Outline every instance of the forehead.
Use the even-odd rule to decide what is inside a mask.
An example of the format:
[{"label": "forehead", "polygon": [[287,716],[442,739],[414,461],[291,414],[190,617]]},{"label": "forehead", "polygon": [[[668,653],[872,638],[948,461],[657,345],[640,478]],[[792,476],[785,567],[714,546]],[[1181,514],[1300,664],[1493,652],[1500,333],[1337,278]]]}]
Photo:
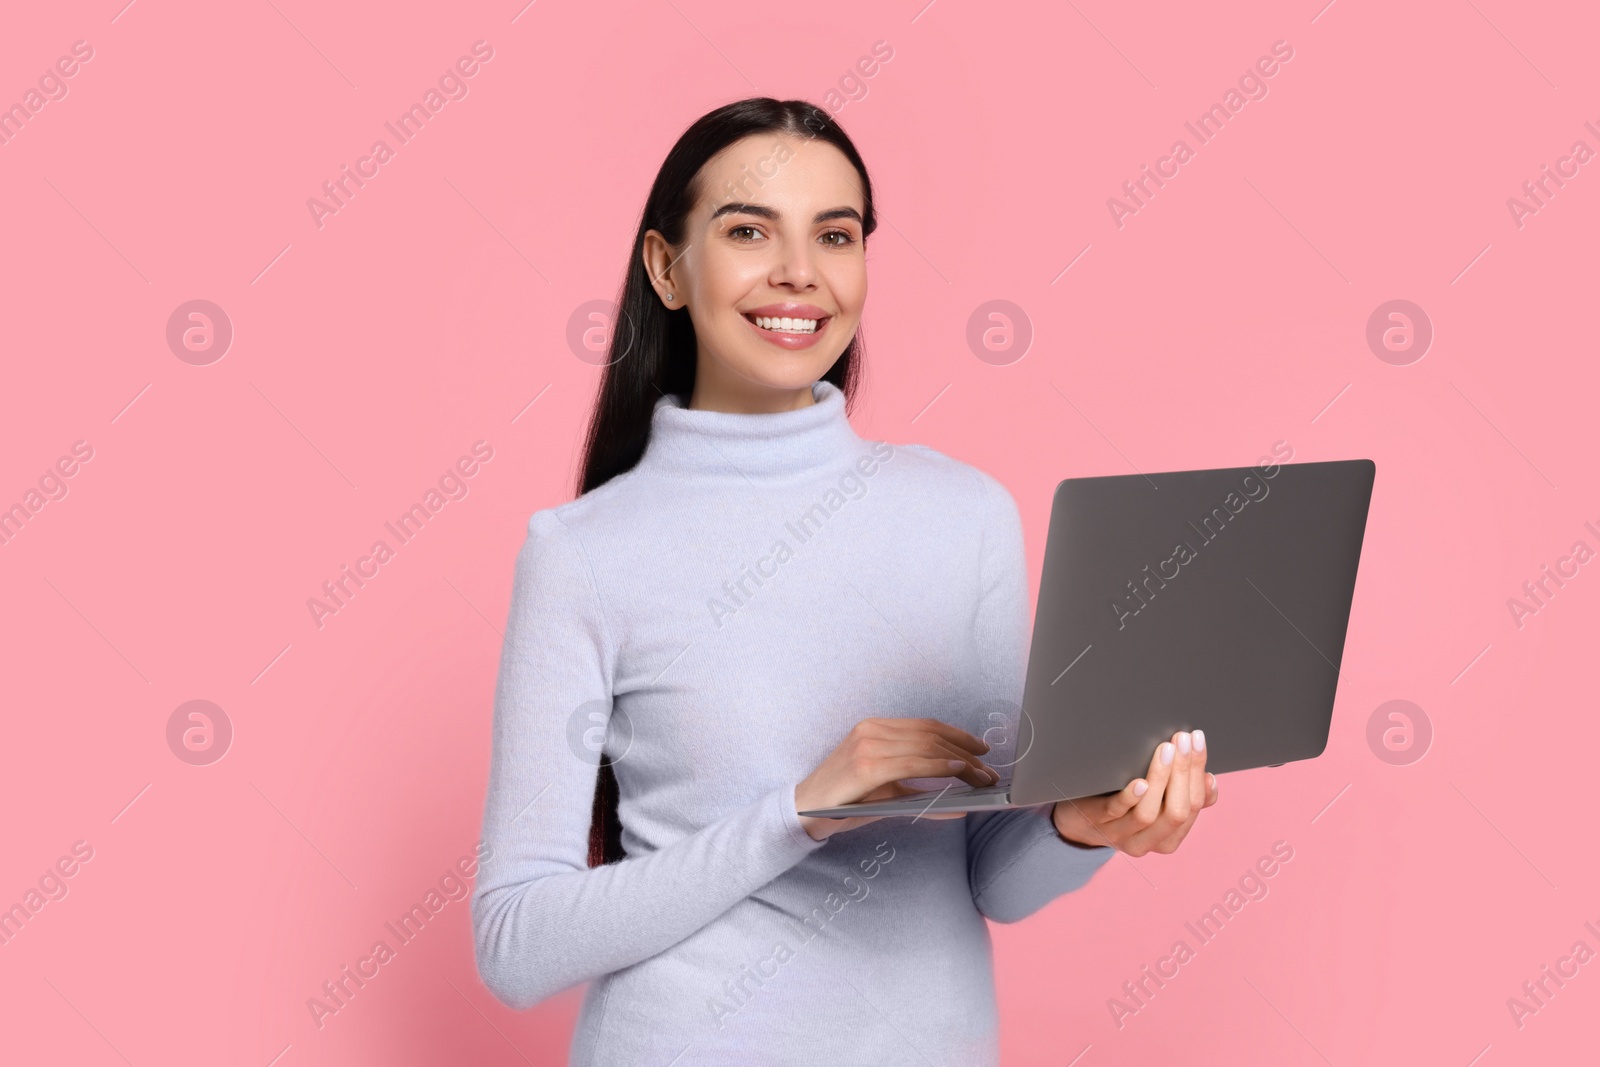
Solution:
[{"label": "forehead", "polygon": [[845,205],[865,212],[859,176],[842,151],[826,141],[777,132],[768,132],[741,138],[712,157],[702,166],[700,195],[694,212],[704,218],[726,202],[735,201],[771,206],[785,216],[793,215],[808,218],[817,211]]}]

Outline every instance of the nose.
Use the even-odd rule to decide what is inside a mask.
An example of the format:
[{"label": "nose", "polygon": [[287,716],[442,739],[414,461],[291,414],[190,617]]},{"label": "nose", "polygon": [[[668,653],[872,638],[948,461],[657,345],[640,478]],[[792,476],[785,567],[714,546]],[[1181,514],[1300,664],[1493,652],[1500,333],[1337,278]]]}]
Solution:
[{"label": "nose", "polygon": [[797,238],[785,238],[777,255],[770,279],[773,286],[785,286],[802,290],[813,288],[817,285],[817,273],[813,259],[814,251],[805,237]]}]

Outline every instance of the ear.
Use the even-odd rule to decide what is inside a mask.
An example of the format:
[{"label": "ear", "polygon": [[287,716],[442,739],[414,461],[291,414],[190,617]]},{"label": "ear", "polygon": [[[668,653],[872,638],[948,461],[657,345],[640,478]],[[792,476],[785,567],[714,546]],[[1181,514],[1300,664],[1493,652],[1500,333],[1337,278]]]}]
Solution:
[{"label": "ear", "polygon": [[658,297],[670,311],[687,306],[682,287],[677,283],[679,262],[688,249],[676,254],[659,231],[652,229],[646,231],[641,256],[645,270]]}]

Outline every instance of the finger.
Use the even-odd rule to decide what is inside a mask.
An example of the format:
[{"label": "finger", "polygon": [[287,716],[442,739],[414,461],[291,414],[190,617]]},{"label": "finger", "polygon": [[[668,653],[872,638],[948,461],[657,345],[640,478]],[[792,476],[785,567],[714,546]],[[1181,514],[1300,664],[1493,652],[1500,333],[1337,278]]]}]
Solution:
[{"label": "finger", "polygon": [[1209,780],[1204,768],[1207,755],[1205,733],[1197,729],[1191,733],[1190,776],[1190,811],[1199,811],[1207,805],[1207,797],[1209,789]]},{"label": "finger", "polygon": [[1144,778],[1138,778],[1131,781],[1120,791],[1106,798],[1105,815],[1107,819],[1116,819],[1127,813],[1149,789],[1149,781]]},{"label": "finger", "polygon": [[1175,852],[1184,839],[1193,828],[1197,821],[1198,809],[1195,809],[1185,823],[1175,831],[1157,843],[1149,850],[1164,854],[1170,854]]},{"label": "finger", "polygon": [[879,741],[874,749],[874,755],[889,756],[915,755],[937,757],[960,761],[977,772],[976,778],[964,778],[985,785],[993,784],[999,780],[999,774],[967,750],[936,735],[925,733],[901,734],[896,738]]},{"label": "finger", "polygon": [[1200,777],[1205,781],[1206,799],[1201,806],[1191,809],[1190,816],[1184,825],[1172,835],[1158,843],[1152,850],[1168,854],[1175,851],[1196,824],[1199,812],[1215,803],[1218,797],[1218,791],[1215,776],[1208,773]]},{"label": "finger", "polygon": [[960,728],[933,718],[922,717],[920,718],[902,718],[881,720],[892,729],[931,733],[958,746],[970,754],[982,754],[989,751],[990,744]]},{"label": "finger", "polygon": [[1156,843],[1148,850],[1168,854],[1175,852],[1197,822],[1197,818],[1200,811],[1216,802],[1218,794],[1215,776],[1207,773],[1196,778],[1205,782],[1206,799],[1202,805],[1192,808],[1188,819],[1177,831]]},{"label": "finger", "polygon": [[1154,750],[1145,778],[1132,781],[1125,789],[1137,798],[1121,815],[1101,825],[1102,832],[1117,842],[1119,847],[1133,855],[1142,855],[1128,846],[1131,839],[1154,823],[1160,811],[1162,792],[1171,772],[1170,759],[1175,758],[1176,748],[1171,742],[1162,742]]},{"label": "finger", "polygon": [[872,741],[869,747],[873,755],[920,755],[962,760],[974,766],[986,766],[977,755],[955,743],[927,731],[900,731]]},{"label": "finger", "polygon": [[[1179,731],[1169,743],[1175,746],[1174,758],[1170,767],[1170,775],[1164,786],[1157,813],[1148,822],[1141,818],[1142,828],[1129,837],[1125,843],[1126,850],[1139,854],[1156,850],[1189,821],[1191,812],[1189,770],[1192,740],[1189,732]],[[1141,803],[1141,811],[1145,810],[1142,806],[1151,798],[1148,793]]]},{"label": "finger", "polygon": [[963,760],[988,777],[988,784],[998,782],[1000,775],[998,771],[986,763],[971,751],[936,735],[931,738],[934,747],[928,754],[944,754],[946,758]]},{"label": "finger", "polygon": [[940,756],[903,755],[886,757],[876,760],[870,773],[869,782],[874,785],[910,778],[927,778],[956,777],[976,787],[992,785],[994,781],[965,760],[955,760]]},{"label": "finger", "polygon": [[1176,755],[1176,745],[1170,741],[1164,741],[1155,749],[1146,778],[1149,788],[1139,799],[1131,811],[1124,816],[1140,829],[1153,825],[1161,811],[1162,799],[1167,783],[1171,776]]},{"label": "finger", "polygon": [[1193,788],[1192,780],[1194,776],[1191,769],[1194,759],[1192,733],[1188,731],[1179,731],[1173,738],[1178,750],[1173,763],[1173,775],[1167,786],[1163,804],[1163,816],[1168,825],[1169,833],[1187,820],[1194,806],[1192,802]]}]

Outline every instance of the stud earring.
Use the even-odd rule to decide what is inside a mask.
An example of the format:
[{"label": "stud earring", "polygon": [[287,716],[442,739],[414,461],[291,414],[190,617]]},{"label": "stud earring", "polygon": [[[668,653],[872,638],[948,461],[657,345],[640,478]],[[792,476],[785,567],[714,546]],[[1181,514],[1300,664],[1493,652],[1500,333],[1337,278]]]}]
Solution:
[{"label": "stud earring", "polygon": [[666,300],[670,302],[674,299],[673,293],[666,293]]}]

